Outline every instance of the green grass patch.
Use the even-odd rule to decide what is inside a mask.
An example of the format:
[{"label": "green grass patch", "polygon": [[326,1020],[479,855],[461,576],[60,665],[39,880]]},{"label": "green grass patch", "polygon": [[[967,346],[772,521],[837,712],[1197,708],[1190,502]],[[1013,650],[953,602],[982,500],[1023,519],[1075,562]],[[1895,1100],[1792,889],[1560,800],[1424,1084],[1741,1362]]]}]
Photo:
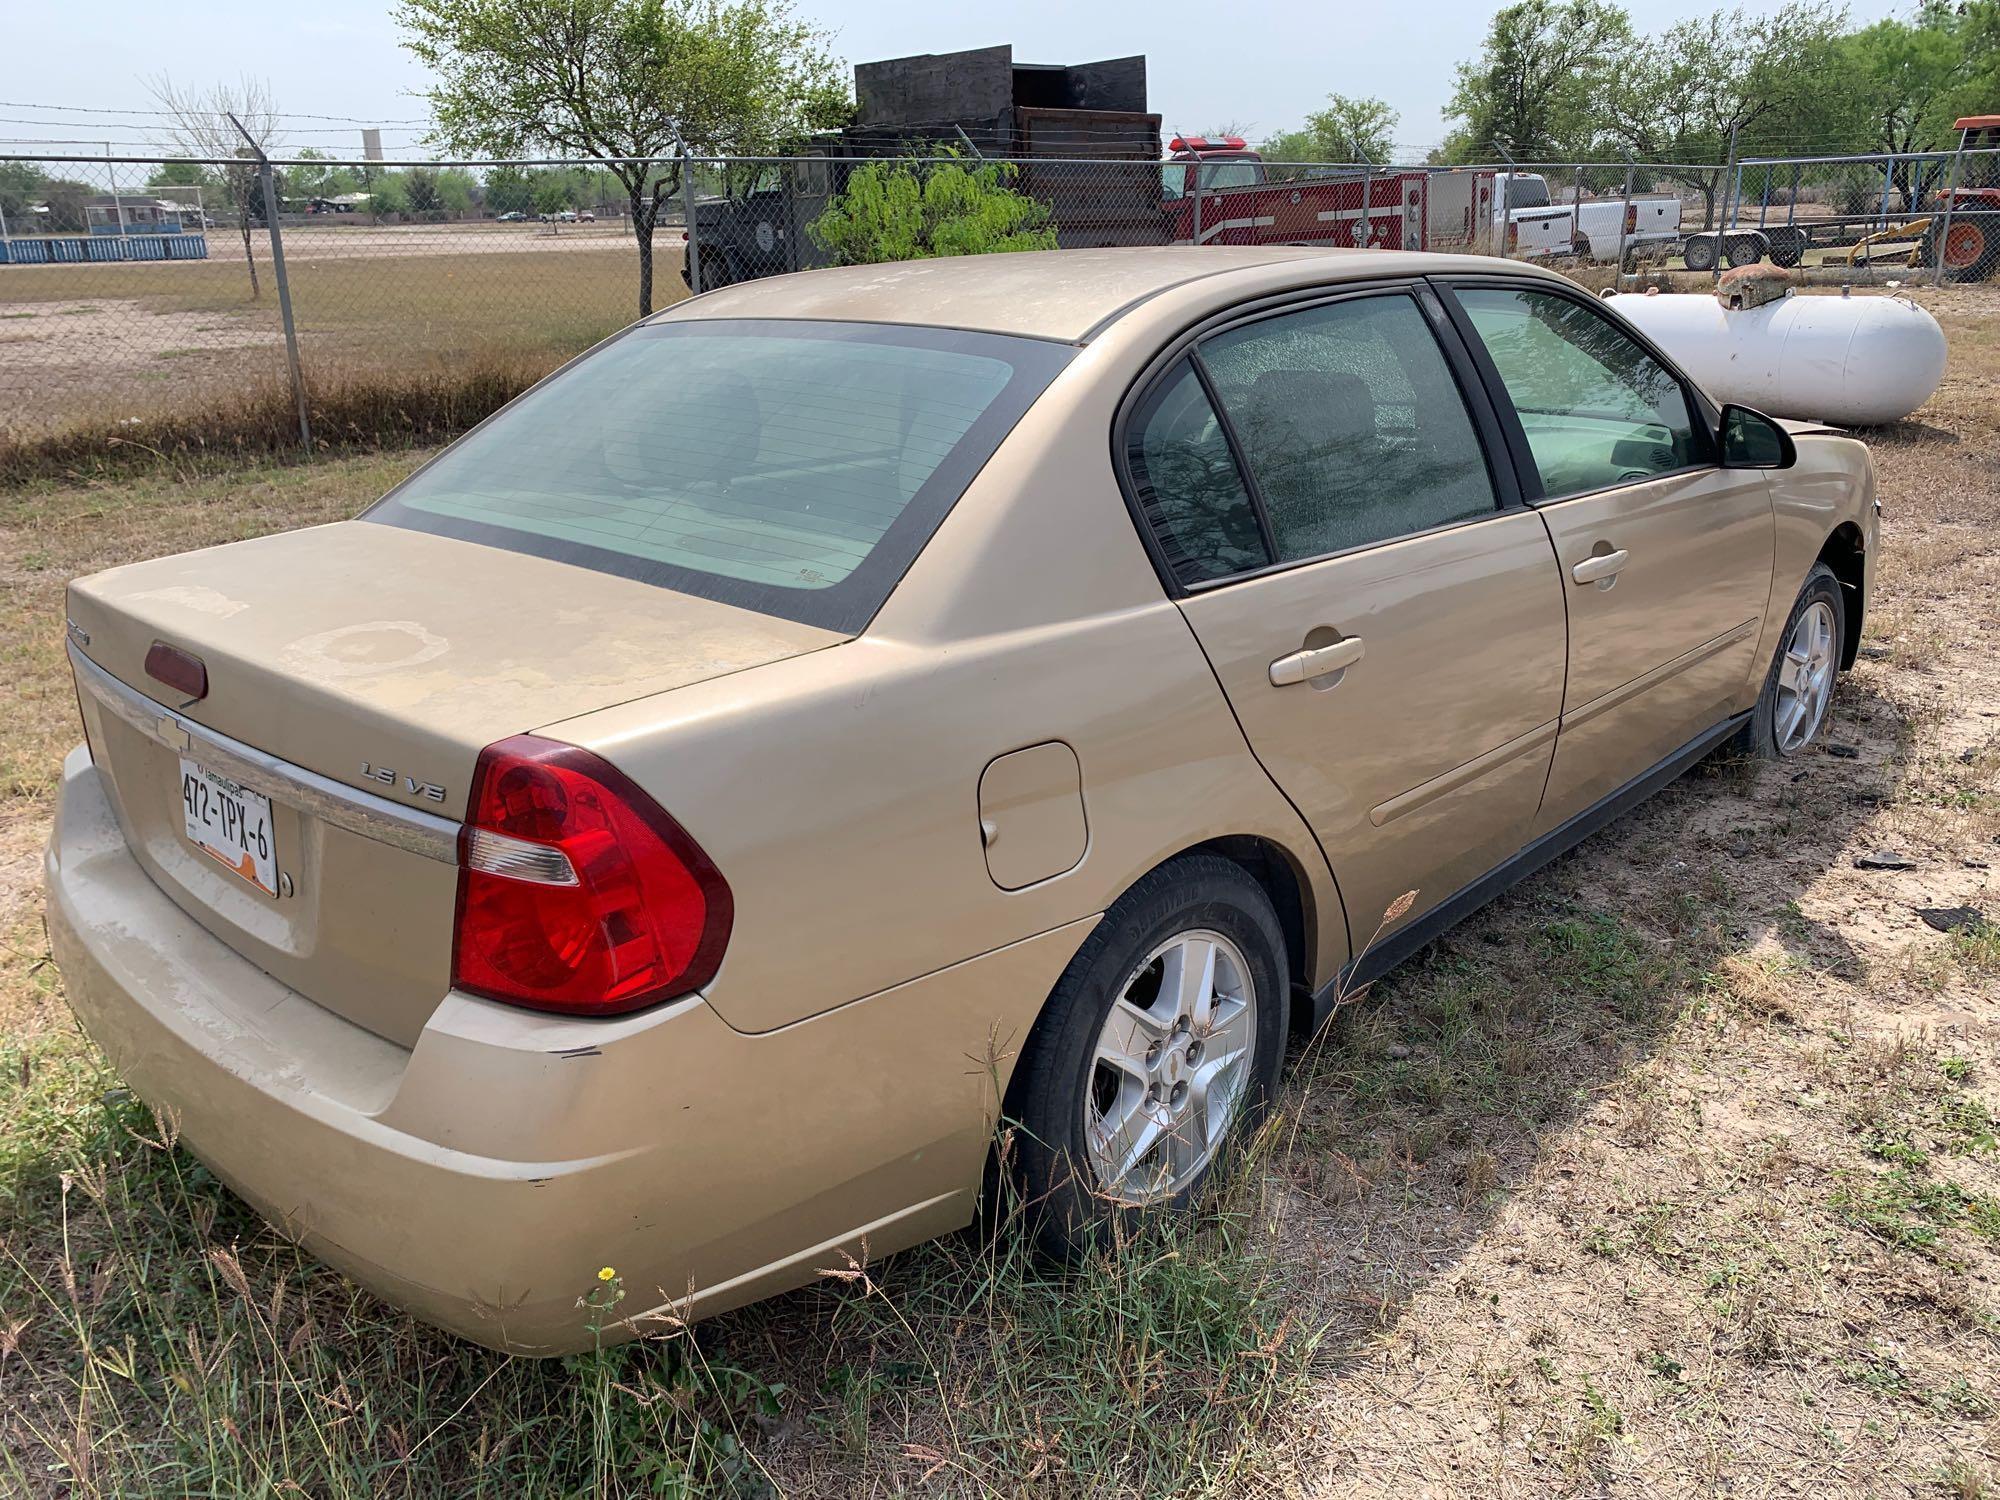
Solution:
[{"label": "green grass patch", "polygon": [[2000,1237],[2000,1200],[1967,1192],[1951,1181],[1934,1179],[1907,1165],[1896,1165],[1871,1175],[1848,1173],[1841,1179],[1830,1201],[1837,1218],[1895,1247],[1935,1253],[1940,1248],[1946,1230],[1962,1227],[1986,1238]]},{"label": "green grass patch", "polygon": [[[95,1495],[765,1495],[774,1489],[764,1455],[780,1430],[813,1431],[833,1439],[819,1459],[829,1493],[880,1487],[954,1493],[1098,1494],[1107,1485],[1155,1495],[1204,1491],[1227,1474],[1301,1381],[1315,1344],[1280,1287],[1257,1202],[1261,1172],[1237,1172],[1190,1223],[1161,1223],[1068,1267],[1035,1258],[1014,1226],[957,1237],[689,1330],[554,1361],[513,1360],[428,1329],[367,1296],[278,1237],[174,1142],[172,1125],[130,1096],[80,1036],[60,1033],[0,1051],[0,1331],[8,1341],[9,1406],[0,1415],[0,1487],[17,1494],[55,1482]],[[608,1323],[623,1287],[615,1280],[578,1287],[580,1328]]]}]

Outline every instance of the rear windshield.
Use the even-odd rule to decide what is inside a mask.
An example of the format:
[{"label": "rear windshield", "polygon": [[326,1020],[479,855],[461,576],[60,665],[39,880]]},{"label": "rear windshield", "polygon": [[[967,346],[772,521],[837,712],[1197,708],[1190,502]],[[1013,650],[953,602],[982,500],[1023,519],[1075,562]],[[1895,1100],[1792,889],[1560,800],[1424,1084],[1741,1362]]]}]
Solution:
[{"label": "rear windshield", "polygon": [[532,553],[828,628],[854,632],[867,623],[976,472],[1074,351],[1046,341],[920,327],[748,320],[666,322],[631,330],[516,401],[450,448],[366,514],[365,519]]}]

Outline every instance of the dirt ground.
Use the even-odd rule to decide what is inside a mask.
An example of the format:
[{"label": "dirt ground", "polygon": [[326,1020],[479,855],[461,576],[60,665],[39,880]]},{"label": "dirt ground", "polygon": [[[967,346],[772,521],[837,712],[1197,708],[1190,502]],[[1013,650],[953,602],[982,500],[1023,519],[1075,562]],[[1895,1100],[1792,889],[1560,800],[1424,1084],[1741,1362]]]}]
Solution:
[{"label": "dirt ground", "polygon": [[[1162,1370],[1185,1351],[1154,1343],[1130,1305],[1027,1396],[1028,1358],[994,1359],[1003,1318],[951,1248],[890,1260],[866,1287],[831,1282],[703,1325],[702,1357],[752,1393],[724,1493],[1300,1496],[2000,1496],[2000,750],[2000,297],[1924,293],[1953,340],[1947,384],[1916,419],[1872,436],[1885,514],[1878,600],[1821,748],[1783,767],[1710,761],[1350,1002],[1295,1063],[1276,1148],[1258,1161],[1250,1260],[1265,1279],[1272,1379],[1253,1403],[1172,1391]],[[29,1057],[68,1026],[39,925],[38,867],[56,758],[75,735],[58,637],[62,580],[111,562],[348,513],[414,462],[406,455],[134,486],[55,488],[8,498],[0,512],[0,666],[14,706],[0,736],[0,1037],[12,1051],[0,1085],[0,1136],[60,1112],[29,1088]],[[87,1153],[63,1167],[59,1245],[54,1187],[6,1221],[7,1252],[55,1288],[47,1305],[0,1281],[0,1389],[26,1416],[0,1419],[0,1455],[55,1475],[86,1420],[60,1330],[87,1317],[55,1272],[92,1233],[68,1183],[104,1167]],[[353,1400],[351,1365],[387,1348],[384,1383],[463,1358],[372,1303],[327,1356],[338,1400]],[[1104,1458],[1101,1416],[1080,1393],[1107,1390],[1136,1423],[1157,1410],[1188,1426],[1188,1456],[1147,1469],[1126,1442]],[[467,1365],[460,1386],[425,1390],[423,1429],[449,1411],[467,1451],[517,1367]],[[140,1492],[151,1448],[99,1408],[94,1492]],[[337,1299],[338,1278],[283,1262],[252,1277],[271,1314]],[[1032,1305],[1044,1328],[1071,1328],[1091,1304],[1074,1286]],[[0,1141],[10,1171],[53,1177],[52,1148]],[[410,1485],[400,1414],[373,1483]],[[1134,1298],[1159,1272],[1156,1257],[1116,1272]]]},{"label": "dirt ground", "polygon": [[[287,261],[380,256],[508,254],[523,252],[556,253],[630,249],[631,233],[622,220],[604,220],[581,224],[509,223],[461,223],[390,225],[333,222],[296,224],[281,222],[281,236]],[[243,240],[232,224],[209,230],[210,260],[243,262]],[[252,227],[252,254],[261,265],[270,259],[269,236],[259,227]],[[658,244],[679,246],[680,226],[663,222],[655,228]]]}]

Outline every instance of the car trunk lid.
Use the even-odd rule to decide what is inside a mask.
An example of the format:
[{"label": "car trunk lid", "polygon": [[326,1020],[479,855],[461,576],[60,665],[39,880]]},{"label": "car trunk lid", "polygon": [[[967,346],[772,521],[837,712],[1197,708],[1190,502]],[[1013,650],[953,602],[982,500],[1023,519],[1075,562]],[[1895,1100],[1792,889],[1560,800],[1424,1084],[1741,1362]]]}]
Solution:
[{"label": "car trunk lid", "polygon": [[[450,848],[480,749],[496,740],[587,712],[839,643],[845,635],[534,556],[369,522],[347,522],[114,569],[71,585],[68,625],[93,752],[134,854],[166,893],[223,941],[308,998],[380,1035],[410,1046],[448,987],[457,875]],[[270,796],[275,895],[219,863],[188,838],[183,760]],[[147,673],[147,655],[159,642],[200,659],[208,691],[194,700]]]}]

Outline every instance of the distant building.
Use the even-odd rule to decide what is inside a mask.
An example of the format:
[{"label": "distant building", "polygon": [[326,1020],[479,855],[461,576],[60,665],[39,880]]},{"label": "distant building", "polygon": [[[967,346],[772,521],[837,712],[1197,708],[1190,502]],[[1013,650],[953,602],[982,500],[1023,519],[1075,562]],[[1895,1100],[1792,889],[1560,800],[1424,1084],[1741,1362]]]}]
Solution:
[{"label": "distant building", "polygon": [[148,195],[103,194],[87,199],[84,204],[87,231],[92,235],[175,234],[199,231],[202,226],[200,213],[186,205]]}]

